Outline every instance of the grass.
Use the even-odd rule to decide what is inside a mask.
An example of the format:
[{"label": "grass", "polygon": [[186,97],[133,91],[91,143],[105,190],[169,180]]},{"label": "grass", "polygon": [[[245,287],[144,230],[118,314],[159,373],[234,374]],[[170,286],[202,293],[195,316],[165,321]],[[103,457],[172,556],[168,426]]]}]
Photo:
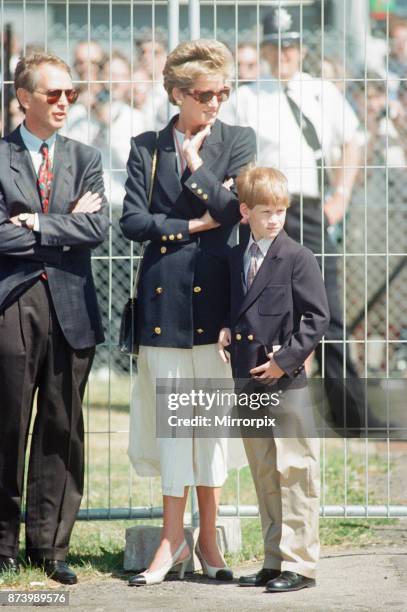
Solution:
[{"label": "grass", "polygon": [[[86,455],[85,492],[82,508],[143,506],[161,506],[160,478],[143,479],[136,476],[130,467],[127,455],[128,421],[128,410],[130,383],[128,377],[114,381],[110,386],[105,382],[94,379],[90,381],[84,413],[86,434]],[[387,470],[393,466],[388,462],[386,453],[378,453],[379,444],[355,440],[347,441],[330,439],[323,442],[322,503],[326,505],[364,504],[387,504]],[[83,582],[101,575],[111,575],[124,579],[122,568],[126,528],[138,523],[161,524],[157,521],[77,521],[72,536],[69,560]],[[322,518],[320,524],[321,545],[362,547],[380,542],[377,528],[397,523],[396,519],[344,519]],[[238,555],[229,556],[228,560],[233,564],[262,558],[263,548],[259,518],[241,518],[243,548]],[[26,567],[19,576],[2,573],[0,580],[0,588],[35,588],[31,583],[40,583],[49,587],[58,587],[57,583],[47,580],[42,570]],[[244,505],[256,504],[256,496],[249,469],[245,467],[239,473],[240,503]],[[237,504],[237,470],[232,470],[222,491],[222,504]],[[108,396],[111,402],[111,409],[106,408]]]},{"label": "grass", "polygon": [[[78,574],[81,583],[103,576],[112,576],[118,579],[126,580],[126,575],[123,571],[123,552],[125,544],[125,528],[147,521],[82,521],[76,523],[72,536],[69,559],[70,564]],[[363,520],[325,519],[320,522],[320,537],[322,546],[363,547],[379,543],[375,527],[397,523],[396,519],[375,519]],[[226,555],[227,561],[234,566],[249,561],[260,561],[263,557],[263,546],[259,518],[243,518],[241,522],[243,547],[239,554]],[[48,579],[41,570],[25,566],[18,576],[4,573],[0,579],[0,588],[17,588],[22,589],[45,588],[62,588],[58,584]],[[159,520],[152,523],[159,524]]]}]

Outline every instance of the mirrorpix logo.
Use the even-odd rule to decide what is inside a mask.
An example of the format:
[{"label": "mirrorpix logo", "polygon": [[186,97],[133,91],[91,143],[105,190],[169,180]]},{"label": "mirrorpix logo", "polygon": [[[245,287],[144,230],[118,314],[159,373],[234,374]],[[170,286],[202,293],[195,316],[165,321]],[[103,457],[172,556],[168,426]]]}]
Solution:
[{"label": "mirrorpix logo", "polygon": [[287,31],[291,28],[292,24],[292,17],[286,9],[280,7],[275,10],[273,18],[273,24],[276,30],[283,32]]}]

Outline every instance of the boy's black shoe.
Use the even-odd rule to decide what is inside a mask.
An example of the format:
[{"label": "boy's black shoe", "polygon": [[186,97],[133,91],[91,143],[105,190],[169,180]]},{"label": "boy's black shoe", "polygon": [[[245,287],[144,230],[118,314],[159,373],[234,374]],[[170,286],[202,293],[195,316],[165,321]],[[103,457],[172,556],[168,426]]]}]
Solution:
[{"label": "boy's black shoe", "polygon": [[69,567],[65,561],[57,560],[45,559],[40,560],[36,560],[31,562],[34,567],[38,567],[44,570],[47,576],[56,581],[62,584],[66,584],[71,585],[77,583],[77,577],[73,570]]},{"label": "boy's black shoe", "polygon": [[283,571],[278,577],[271,580],[266,584],[266,592],[286,592],[299,590],[305,588],[310,588],[315,586],[316,584],[315,580],[290,571]]},{"label": "boy's black shoe", "polygon": [[273,579],[277,578],[281,574],[280,570],[270,569],[266,568],[262,568],[259,572],[245,576],[241,576],[239,579],[239,586],[248,586],[253,587],[264,586]]}]

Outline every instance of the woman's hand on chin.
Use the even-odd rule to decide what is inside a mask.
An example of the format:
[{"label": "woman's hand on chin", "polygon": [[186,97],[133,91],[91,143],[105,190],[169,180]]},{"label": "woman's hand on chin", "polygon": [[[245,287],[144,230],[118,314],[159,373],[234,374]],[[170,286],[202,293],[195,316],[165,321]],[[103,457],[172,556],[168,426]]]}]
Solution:
[{"label": "woman's hand on chin", "polygon": [[210,133],[211,126],[208,124],[192,135],[191,130],[186,130],[182,149],[184,157],[186,160],[189,168],[191,172],[194,172],[204,163],[199,155],[199,151],[205,139]]}]

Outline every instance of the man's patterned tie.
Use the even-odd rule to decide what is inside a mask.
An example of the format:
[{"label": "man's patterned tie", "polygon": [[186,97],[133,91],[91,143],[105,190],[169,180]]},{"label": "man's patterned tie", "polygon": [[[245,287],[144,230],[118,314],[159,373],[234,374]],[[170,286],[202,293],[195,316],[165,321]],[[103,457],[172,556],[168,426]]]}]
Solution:
[{"label": "man's patterned tie", "polygon": [[247,275],[246,286],[248,291],[255,277],[258,270],[258,259],[261,255],[261,251],[256,242],[253,242],[249,248],[250,258],[250,263]]},{"label": "man's patterned tie", "polygon": [[[37,182],[41,200],[42,210],[44,214],[47,214],[49,209],[49,202],[53,176],[51,168],[51,161],[49,155],[48,145],[44,142],[41,146],[39,151],[42,156],[42,161],[39,169]],[[41,276],[44,280],[48,279],[47,273],[43,272]]]},{"label": "man's patterned tie", "polygon": [[49,151],[47,143],[42,143],[40,148],[40,152],[42,156],[42,160],[41,164],[39,168],[38,177],[38,187],[41,199],[42,209],[44,214],[47,214],[49,209],[49,202],[52,184],[53,175],[51,168],[51,161],[49,155]]}]

